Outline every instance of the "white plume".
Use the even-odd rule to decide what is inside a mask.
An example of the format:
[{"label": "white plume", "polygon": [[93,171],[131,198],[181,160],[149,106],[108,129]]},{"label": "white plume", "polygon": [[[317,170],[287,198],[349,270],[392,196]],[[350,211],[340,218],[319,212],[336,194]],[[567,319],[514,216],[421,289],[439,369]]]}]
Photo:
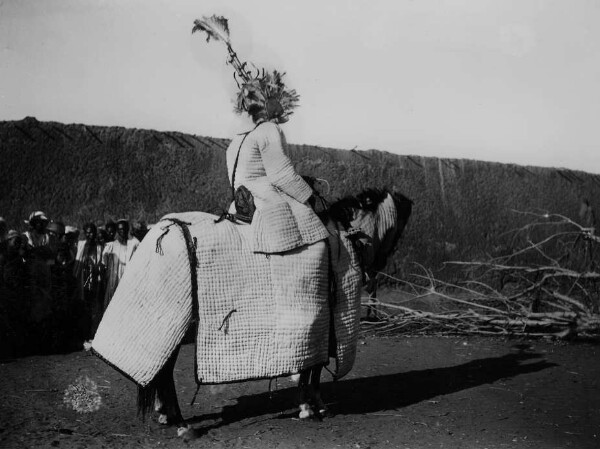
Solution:
[{"label": "white plume", "polygon": [[230,42],[228,19],[221,16],[213,15],[210,17],[203,16],[202,19],[198,19],[194,21],[194,26],[191,33],[198,31],[203,31],[207,33],[207,42],[209,42],[211,38],[217,41],[221,41],[227,44],[231,43]]}]

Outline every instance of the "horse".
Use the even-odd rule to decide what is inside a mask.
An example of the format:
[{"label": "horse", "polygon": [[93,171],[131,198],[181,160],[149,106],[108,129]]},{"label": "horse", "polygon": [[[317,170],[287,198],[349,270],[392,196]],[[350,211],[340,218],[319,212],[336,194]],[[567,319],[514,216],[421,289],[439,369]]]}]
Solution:
[{"label": "horse", "polygon": [[[251,227],[227,221],[217,224],[214,216],[199,211],[167,215],[146,235],[122,280],[94,338],[92,351],[139,385],[138,409],[142,414],[153,409],[159,412],[159,422],[186,428],[176,396],[173,371],[180,345],[190,326],[196,325],[196,380],[198,384],[223,383],[301,373],[300,388],[305,392],[310,387],[314,405],[323,408],[319,390],[320,371],[333,355],[336,359],[335,375],[340,378],[349,372],[354,362],[359,324],[360,296],[364,272],[380,260],[379,249],[397,243],[410,214],[412,202],[402,195],[382,189],[369,189],[356,196],[344,198],[331,205],[321,216],[331,234],[325,243],[279,255],[252,254],[245,246],[244,234]],[[281,315],[270,315],[278,323],[261,323],[265,314],[272,313],[264,288],[281,288],[275,283],[278,273],[292,276],[291,281],[330,290],[326,303],[307,295],[306,303],[285,304]],[[282,324],[280,352],[259,344],[244,348],[240,357],[240,346],[264,337],[252,333],[268,324],[270,331]],[[299,260],[307,262],[314,251],[327,256],[328,265],[309,265],[307,269],[295,271],[290,263]],[[223,264],[228,268],[224,279],[211,276],[222,272]],[[257,278],[270,270],[268,283]],[[245,285],[237,286],[241,272]],[[243,319],[253,313],[251,321]],[[182,232],[171,232],[177,227]]]},{"label": "horse", "polygon": [[[376,294],[377,284],[376,274],[384,268],[390,255],[394,252],[411,215],[413,202],[403,195],[397,192],[390,193],[385,189],[368,189],[355,196],[347,196],[336,202],[319,214],[323,222],[328,225],[341,226],[345,229],[359,229],[369,237],[368,242],[360,238],[355,241],[362,267],[363,275],[362,282],[369,296],[369,303]],[[302,371],[299,375],[299,386],[300,409],[299,418],[304,419],[314,416],[320,419],[327,415],[328,410],[320,395],[320,378],[324,365],[318,365]],[[368,305],[367,310],[367,318],[373,312],[374,306]],[[391,199],[391,203],[385,201]]]}]

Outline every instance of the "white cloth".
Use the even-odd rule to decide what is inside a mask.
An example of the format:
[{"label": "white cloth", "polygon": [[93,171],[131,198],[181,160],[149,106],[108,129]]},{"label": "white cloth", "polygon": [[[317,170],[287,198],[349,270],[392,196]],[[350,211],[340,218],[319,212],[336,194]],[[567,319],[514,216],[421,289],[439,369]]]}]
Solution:
[{"label": "white cloth", "polygon": [[[254,198],[256,210],[252,223],[252,235],[251,247],[254,252],[270,253],[282,252],[298,248],[327,238],[328,234],[320,220],[309,205],[305,204],[312,194],[311,188],[295,170],[291,161],[285,151],[286,146],[284,134],[276,123],[264,122],[251,131],[244,140],[244,135],[238,135],[232,141],[227,151],[227,162],[229,179],[231,184],[235,162],[239,150],[239,159],[235,177],[235,189],[242,185],[249,189]],[[235,212],[235,208],[232,204],[230,212]]]},{"label": "white cloth", "polygon": [[89,259],[89,263],[96,265],[102,263],[102,258],[103,248],[101,244],[95,244],[96,248],[96,251],[88,251],[84,253],[86,246],[87,241],[83,240],[77,242],[77,249],[75,259],[76,267],[79,262],[81,264],[86,263],[86,259]]},{"label": "white cloth", "polygon": [[[97,267],[103,263],[103,248],[101,244],[95,244],[91,248],[89,244],[86,248],[87,241],[84,240],[77,243],[77,249],[74,267],[74,275],[81,283],[82,288],[88,280],[81,277],[86,266]],[[95,251],[91,250],[95,247]]]},{"label": "white cloth", "polygon": [[105,302],[104,307],[106,308],[112,297],[126,268],[127,264],[133,256],[140,242],[134,236],[128,239],[126,244],[122,244],[118,239],[107,243],[104,249],[103,257],[103,262],[106,267],[107,285],[105,296]]}]

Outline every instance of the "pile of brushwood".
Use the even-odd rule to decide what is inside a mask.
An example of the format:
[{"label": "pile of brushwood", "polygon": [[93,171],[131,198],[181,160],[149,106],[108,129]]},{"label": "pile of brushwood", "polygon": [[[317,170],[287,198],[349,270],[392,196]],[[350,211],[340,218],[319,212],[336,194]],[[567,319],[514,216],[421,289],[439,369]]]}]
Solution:
[{"label": "pile of brushwood", "polygon": [[[517,212],[527,216],[527,224],[505,236],[509,250],[506,255],[482,261],[460,262],[446,262],[461,267],[467,280],[456,283],[447,283],[436,278],[422,266],[420,274],[413,274],[410,282],[404,281],[405,300],[384,302],[375,300],[381,320],[366,323],[363,327],[368,333],[385,334],[409,333],[413,334],[462,335],[474,334],[498,336],[549,337],[560,339],[588,338],[600,338],[600,239],[593,226],[585,227],[562,215]],[[435,302],[434,310],[421,310],[410,306],[423,297]]]}]

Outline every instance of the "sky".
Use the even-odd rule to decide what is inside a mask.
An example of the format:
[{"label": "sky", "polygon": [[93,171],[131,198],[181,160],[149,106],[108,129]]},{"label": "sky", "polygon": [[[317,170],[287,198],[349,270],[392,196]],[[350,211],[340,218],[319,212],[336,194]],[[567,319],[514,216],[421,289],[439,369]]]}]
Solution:
[{"label": "sky", "polygon": [[282,0],[0,0],[0,120],[19,120],[31,115],[42,121],[176,131],[205,136],[228,138],[249,128],[248,119],[232,112],[236,87],[223,45],[190,33],[195,19],[216,14],[228,18],[232,45],[242,61],[286,72],[287,84],[301,95],[300,105],[284,128],[288,142],[344,149],[375,149],[399,154],[477,160],[571,169],[600,174],[600,2],[593,0],[313,0],[286,2]]}]

